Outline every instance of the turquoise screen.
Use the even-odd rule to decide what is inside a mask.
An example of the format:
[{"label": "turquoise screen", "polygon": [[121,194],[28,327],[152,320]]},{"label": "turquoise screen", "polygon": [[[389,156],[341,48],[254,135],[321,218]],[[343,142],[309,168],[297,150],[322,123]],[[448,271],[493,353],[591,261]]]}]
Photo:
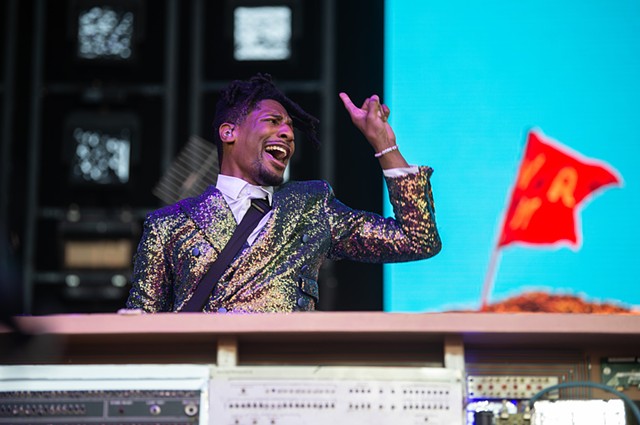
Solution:
[{"label": "turquoise screen", "polygon": [[[595,303],[612,303],[630,308],[640,309],[640,72],[640,3],[636,0],[591,0],[481,1],[387,0],[385,6],[385,100],[391,109],[391,120],[400,149],[410,163],[431,166],[435,170],[432,178],[437,220],[444,246],[436,257],[411,263],[384,265],[384,306],[386,311],[411,312],[435,312],[479,309],[490,260],[530,129],[535,129],[587,157],[608,163],[622,176],[623,186],[601,189],[578,210],[578,225],[582,240],[580,248],[511,245],[500,250],[488,302],[495,303],[529,292],[571,295]],[[385,214],[392,214],[387,201]]]}]

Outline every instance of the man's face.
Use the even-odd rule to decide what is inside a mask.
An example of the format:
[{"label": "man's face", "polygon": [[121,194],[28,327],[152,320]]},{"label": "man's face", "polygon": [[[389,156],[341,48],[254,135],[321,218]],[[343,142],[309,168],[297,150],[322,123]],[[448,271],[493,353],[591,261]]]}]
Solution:
[{"label": "man's face", "polygon": [[276,186],[282,184],[285,169],[295,150],[293,126],[292,121],[286,110],[278,101],[267,99],[259,102],[253,111],[247,115],[243,121],[233,126],[232,137],[225,145],[221,173],[241,178],[251,184],[266,186]]}]

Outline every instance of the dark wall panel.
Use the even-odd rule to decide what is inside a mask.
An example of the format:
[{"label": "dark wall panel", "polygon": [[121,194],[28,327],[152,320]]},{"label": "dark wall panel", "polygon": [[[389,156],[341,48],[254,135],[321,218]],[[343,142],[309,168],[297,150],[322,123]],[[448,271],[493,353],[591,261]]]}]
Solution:
[{"label": "dark wall panel", "polygon": [[[2,222],[3,259],[10,258],[15,296],[24,297],[22,312],[38,314],[90,311],[114,311],[121,306],[127,290],[117,278],[131,270],[70,270],[64,266],[63,242],[82,225],[91,230],[86,238],[107,239],[111,230],[131,226],[128,236],[135,247],[144,215],[163,204],[151,191],[167,168],[167,158],[175,158],[194,132],[211,141],[211,126],[218,90],[234,78],[245,78],[258,71],[271,73],[285,92],[315,116],[332,123],[320,136],[325,144],[332,144],[334,155],[328,159],[299,134],[296,158],[291,163],[291,179],[319,179],[327,168],[322,160],[331,160],[335,172],[331,178],[338,198],[352,207],[381,212],[381,172],[369,145],[352,125],[336,91],[347,91],[357,103],[372,93],[382,94],[383,0],[336,2],[331,24],[325,21],[326,3],[321,0],[283,0],[292,8],[294,31],[291,60],[282,62],[234,61],[231,18],[233,6],[268,4],[262,0],[189,1],[61,0],[10,0],[0,3],[0,21],[6,22],[10,2],[14,7],[16,51],[9,57],[6,33],[0,34],[0,51],[5,63],[10,59],[14,73],[12,95],[7,99],[6,65],[0,71],[1,117],[9,107],[12,112],[11,133],[0,140],[3,151],[11,153],[2,186],[11,188]],[[75,114],[94,124],[102,117],[112,119],[125,116],[134,117],[135,136],[131,141],[129,179],[121,184],[80,184],[72,179],[74,142],[70,137],[70,119]],[[135,13],[131,61],[86,60],[77,56],[77,11],[86,6],[108,4],[114,10]],[[345,262],[330,263],[320,276],[326,297],[322,307],[331,310],[379,310],[382,304],[381,266]],[[326,86],[335,87],[335,93],[327,93]],[[332,27],[333,38],[323,32]],[[328,62],[336,66],[327,71]],[[123,126],[131,121],[123,117]]]}]

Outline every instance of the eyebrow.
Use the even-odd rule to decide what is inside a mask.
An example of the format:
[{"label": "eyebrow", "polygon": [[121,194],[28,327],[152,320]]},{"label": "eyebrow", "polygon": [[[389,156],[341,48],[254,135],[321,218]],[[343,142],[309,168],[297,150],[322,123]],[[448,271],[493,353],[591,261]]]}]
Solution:
[{"label": "eyebrow", "polygon": [[265,111],[262,117],[265,118],[269,117],[279,119],[277,120],[284,121],[290,125],[294,125],[291,117],[287,115],[287,116],[284,115],[278,112],[273,112]]}]

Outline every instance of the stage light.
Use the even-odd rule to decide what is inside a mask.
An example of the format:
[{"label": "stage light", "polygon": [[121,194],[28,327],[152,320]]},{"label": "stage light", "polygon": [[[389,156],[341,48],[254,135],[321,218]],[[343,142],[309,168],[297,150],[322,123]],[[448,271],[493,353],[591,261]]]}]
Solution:
[{"label": "stage light", "polygon": [[288,60],[291,56],[292,22],[292,9],[287,6],[277,6],[248,7],[242,6],[236,7],[233,14],[234,20],[234,59],[238,61],[275,61]]},{"label": "stage light", "polygon": [[87,185],[116,186],[128,184],[130,177],[132,150],[138,138],[138,121],[136,116],[130,113],[105,114],[96,114],[87,112],[71,113],[67,120],[66,126],[67,160],[70,164],[69,171],[70,182],[74,184]]},{"label": "stage light", "polygon": [[131,62],[135,59],[139,42],[143,32],[143,18],[142,9],[145,3],[138,1],[134,2],[125,0],[75,0],[71,9],[69,35],[76,42],[75,52],[77,59],[87,62],[97,62],[126,63]]},{"label": "stage light", "polygon": [[127,59],[131,57],[132,51],[132,41],[134,25],[134,16],[132,12],[118,12],[107,6],[95,6],[88,10],[81,11],[78,17],[78,49],[77,53],[80,58],[89,59],[101,58],[106,59]]},{"label": "stage light", "polygon": [[126,183],[129,179],[130,147],[131,143],[130,134],[127,129],[122,130],[118,136],[106,134],[100,131],[94,131],[76,127],[73,132],[74,139],[77,144],[73,160],[72,173],[72,180],[89,182],[101,184]]}]

